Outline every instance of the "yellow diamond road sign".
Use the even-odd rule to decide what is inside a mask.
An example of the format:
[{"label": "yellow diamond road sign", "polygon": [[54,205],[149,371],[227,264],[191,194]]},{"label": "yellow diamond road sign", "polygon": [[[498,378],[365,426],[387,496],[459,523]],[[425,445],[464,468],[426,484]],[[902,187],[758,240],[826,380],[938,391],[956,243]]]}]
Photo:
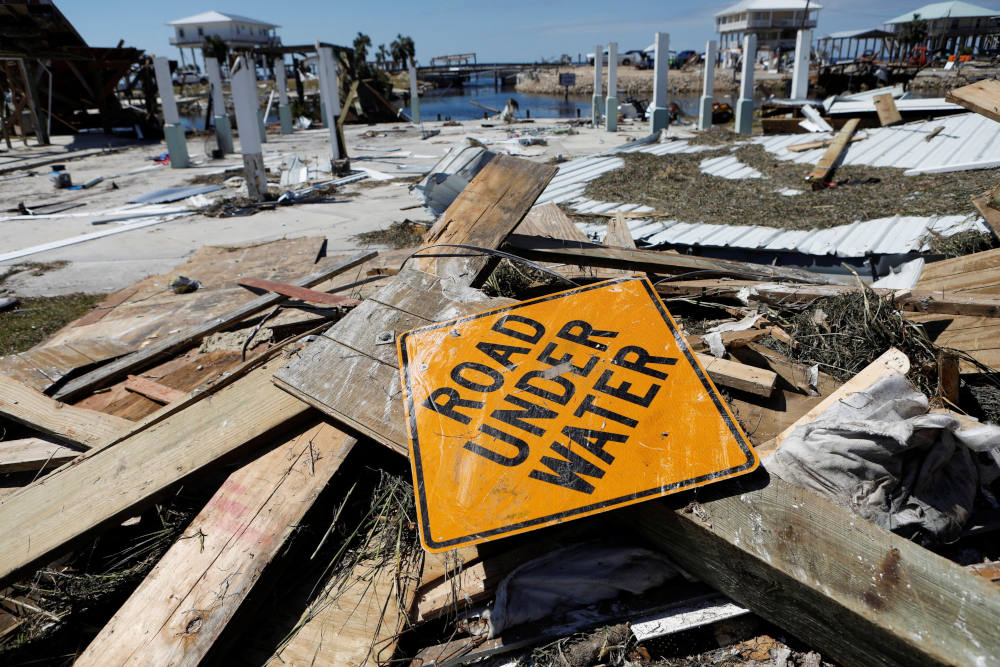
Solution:
[{"label": "yellow diamond road sign", "polygon": [[430,551],[440,551],[542,527],[747,473],[758,465],[758,459],[726,405],[685,342],[674,321],[647,280],[637,277],[616,279],[413,330],[399,337],[398,347],[409,429],[411,461],[423,545]]}]

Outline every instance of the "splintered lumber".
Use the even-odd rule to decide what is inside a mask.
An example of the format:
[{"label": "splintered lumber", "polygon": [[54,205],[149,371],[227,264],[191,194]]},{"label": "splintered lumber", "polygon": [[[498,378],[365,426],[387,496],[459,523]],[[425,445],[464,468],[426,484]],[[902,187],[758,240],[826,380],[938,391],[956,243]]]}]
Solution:
[{"label": "splintered lumber", "polygon": [[0,375],[0,415],[61,440],[88,448],[94,447],[118,438],[136,425],[128,420],[87,409],[65,405],[4,375]]},{"label": "splintered lumber", "polygon": [[34,437],[7,441],[0,441],[0,473],[35,471],[42,469],[55,468],[80,456],[81,452],[52,441]]},{"label": "splintered lumber", "polygon": [[938,350],[938,396],[948,404],[958,407],[959,402],[960,375],[958,354],[948,350]]},{"label": "splintered lumber", "polygon": [[985,79],[974,83],[948,91],[945,96],[946,101],[960,105],[974,112],[1000,122],[1000,80],[994,79]]},{"label": "splintered lumber", "polygon": [[847,121],[827,150],[805,180],[812,181],[814,189],[823,187],[832,172],[840,160],[849,142],[859,123],[859,119],[853,118]]},{"label": "splintered lumber", "polygon": [[944,130],[944,125],[940,125],[936,127],[924,138],[925,142],[929,142],[940,133]]},{"label": "splintered lumber", "polygon": [[516,228],[517,233],[529,236],[535,236],[587,242],[588,238],[566,214],[555,203],[548,203],[531,208]]},{"label": "splintered lumber", "polygon": [[[429,274],[406,268],[387,284],[327,331],[318,336],[293,362],[275,374],[274,381],[278,386],[341,421],[404,454],[408,451],[396,339],[405,332],[446,319],[472,314],[511,303],[510,299],[490,299],[481,292]],[[388,440],[382,436],[386,430],[393,434]]]},{"label": "splintered lumber", "polygon": [[252,278],[244,278],[237,281],[239,285],[259,294],[267,291],[308,302],[334,306],[354,307],[361,302],[351,298],[319,291],[271,280]]},{"label": "splintered lumber", "polygon": [[[288,297],[282,294],[267,294],[227,313],[194,327],[179,332],[68,382],[54,396],[62,401],[71,401],[118,380],[133,372],[143,368],[242,320],[285,301]],[[294,286],[309,287],[325,281],[378,255],[373,251],[365,251],[317,271],[295,282]]]},{"label": "splintered lumber", "polygon": [[74,664],[79,665],[198,665],[225,627],[271,560],[275,557],[357,441],[325,423],[300,428],[297,435],[231,474],[222,486]]},{"label": "splintered lumber", "polygon": [[87,533],[126,515],[161,492],[220,458],[246,445],[271,429],[284,424],[308,410],[307,406],[271,384],[270,377],[283,361],[271,360],[246,374],[217,392],[178,411],[111,446],[93,452],[0,500],[0,583],[7,583],[16,574],[53,556]]},{"label": "splintered lumber", "polygon": [[[836,138],[825,139],[787,146],[785,150],[792,152],[801,152],[830,146]],[[849,143],[860,141],[868,138],[867,133],[855,135],[850,138]]]},{"label": "splintered lumber", "polygon": [[996,200],[997,190],[995,189],[972,197],[973,203],[977,210],[984,219],[997,238],[1000,238],[1000,208],[996,208]]},{"label": "splintered lumber", "polygon": [[776,387],[777,375],[772,371],[709,355],[697,353],[696,356],[713,382],[735,389],[766,397],[771,395]]},{"label": "splintered lumber", "polygon": [[771,441],[756,449],[762,458],[768,456],[781,446],[782,442],[798,427],[813,421],[834,404],[855,394],[869,389],[876,381],[891,375],[908,373],[911,362],[903,352],[895,348],[890,348],[878,358],[808,411]]},{"label": "splintered lumber", "polygon": [[1000,651],[1000,637],[995,629],[1000,609],[1000,593],[989,581],[806,490],[795,487],[762,469],[750,475],[704,489],[699,495],[697,511],[670,508],[666,501],[651,501],[618,516],[635,526],[643,537],[664,551],[681,568],[804,641],[839,664],[960,665],[995,663]]},{"label": "splintered lumber", "polygon": [[286,665],[349,665],[384,664],[389,663],[400,633],[408,623],[407,616],[415,595],[414,581],[419,575],[419,558],[399,561],[390,558],[381,563],[368,560],[359,561],[343,581],[338,581],[315,600],[292,631],[292,636],[265,664],[269,667],[282,667]]},{"label": "splintered lumber", "polygon": [[[425,235],[424,246],[439,244],[462,244],[495,249],[520,222],[557,171],[556,167],[498,154],[489,162],[463,190]],[[467,275],[478,275],[493,259],[467,250],[443,247],[438,255],[461,254],[461,257],[441,257],[432,252],[425,252],[410,262],[411,268],[438,275],[464,280]]]},{"label": "splintered lumber", "polygon": [[167,404],[184,397],[186,392],[171,388],[152,380],[133,375],[129,375],[124,384],[124,389],[131,392],[136,393],[163,404]]},{"label": "splintered lumber", "polygon": [[752,276],[770,280],[786,280],[808,283],[829,283],[830,279],[825,276],[804,270],[701,257],[641,249],[607,247],[597,244],[528,237],[518,234],[512,234],[507,238],[506,245],[508,250],[528,259],[547,262],[564,262],[580,265],[622,269],[637,273],[643,272],[668,274],[685,273],[692,271],[707,271],[724,275]]},{"label": "splintered lumber", "polygon": [[889,93],[874,96],[873,101],[877,115],[882,126],[887,126],[897,124],[902,122],[902,117],[897,107],[893,96]]},{"label": "splintered lumber", "polygon": [[[468,286],[483,278],[490,264],[485,256],[415,259],[379,291],[310,344],[297,359],[274,375],[275,385],[404,455],[408,450],[395,340],[402,333],[434,322],[511,303],[509,299],[491,299]],[[445,240],[495,249],[520,222],[556,170],[522,160],[499,156],[490,161],[452,203],[425,238],[424,248]],[[383,437],[387,429],[393,436]]]},{"label": "splintered lumber", "polygon": [[604,245],[612,247],[630,248],[634,249],[636,246],[630,230],[622,213],[618,212],[614,217],[608,221]]}]

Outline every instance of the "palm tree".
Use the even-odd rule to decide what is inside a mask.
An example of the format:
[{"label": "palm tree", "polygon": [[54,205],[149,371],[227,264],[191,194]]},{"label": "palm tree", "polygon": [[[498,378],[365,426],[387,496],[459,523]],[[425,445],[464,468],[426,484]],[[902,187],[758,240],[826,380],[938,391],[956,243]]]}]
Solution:
[{"label": "palm tree", "polygon": [[380,44],[377,51],[376,56],[376,61],[381,69],[385,69],[389,55],[389,52],[386,48],[384,44]]}]

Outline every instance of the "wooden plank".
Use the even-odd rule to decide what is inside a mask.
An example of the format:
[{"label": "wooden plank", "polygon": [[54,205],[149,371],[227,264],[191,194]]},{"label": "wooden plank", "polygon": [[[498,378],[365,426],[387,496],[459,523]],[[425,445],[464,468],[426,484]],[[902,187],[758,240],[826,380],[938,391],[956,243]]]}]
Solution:
[{"label": "wooden plank", "polygon": [[52,437],[88,448],[94,447],[119,437],[133,428],[135,424],[127,420],[86,409],[66,405],[0,374],[0,416],[11,419]]},{"label": "wooden plank", "polygon": [[614,247],[635,249],[636,245],[624,216],[620,211],[614,217],[608,221],[606,235],[604,239],[604,245]]},{"label": "wooden plank", "polygon": [[184,397],[186,392],[169,387],[149,379],[140,377],[130,374],[124,384],[124,388],[129,391],[139,394],[163,404],[171,403]]},{"label": "wooden plank", "polygon": [[161,492],[225,455],[246,445],[268,431],[303,414],[309,407],[271,385],[270,377],[282,361],[271,359],[212,395],[147,426],[112,446],[105,446],[0,500],[0,583],[8,582],[19,573],[68,548],[71,542],[106,524],[129,514]]},{"label": "wooden plank", "polygon": [[847,121],[827,150],[805,180],[813,182],[813,190],[824,187],[832,172],[840,160],[849,143],[851,137],[858,126],[859,120],[855,118]]},{"label": "wooden plank", "polygon": [[985,79],[968,85],[948,91],[945,96],[946,101],[960,105],[974,112],[1000,122],[1000,80],[994,79]]},{"label": "wooden plank", "polygon": [[265,664],[269,667],[283,667],[287,665],[334,665],[357,666],[369,664],[385,664],[389,662],[400,634],[407,624],[407,614],[413,603],[415,588],[412,583],[419,577],[418,559],[400,562],[390,559],[383,564],[361,559],[344,578],[323,592],[303,615],[289,640]]},{"label": "wooden plank", "polygon": [[555,203],[549,203],[531,208],[516,228],[517,233],[528,236],[534,236],[588,242],[588,238],[570,218]]},{"label": "wooden plank", "polygon": [[[425,246],[443,243],[472,245],[495,249],[509,233],[518,225],[557,171],[556,167],[498,154],[471,181],[425,235]],[[467,255],[462,257],[425,257],[411,260],[411,268],[442,276],[457,278],[478,274],[490,263],[491,258],[456,249],[442,248],[442,254],[452,254],[456,252]]]},{"label": "wooden plank", "polygon": [[714,383],[757,395],[766,397],[771,395],[776,387],[777,375],[772,371],[696,352],[696,357]]},{"label": "wooden plank", "polygon": [[984,219],[997,238],[1000,238],[1000,210],[994,208],[991,204],[993,200],[995,191],[991,190],[972,197],[972,202],[979,213]]},{"label": "wooden plank", "polygon": [[959,394],[960,382],[959,359],[958,355],[951,351],[945,350],[938,350],[938,397],[947,404],[957,408],[959,404]]},{"label": "wooden plank", "polygon": [[[835,140],[835,138],[824,139],[787,146],[785,150],[792,152],[801,152],[830,146]],[[852,143],[869,138],[867,134],[859,134],[851,137],[848,143]]]},{"label": "wooden plank", "polygon": [[667,274],[685,273],[691,271],[709,271],[724,275],[729,274],[744,276],[748,274],[769,280],[786,280],[809,283],[826,284],[832,282],[826,276],[799,269],[779,267],[639,249],[605,247],[598,244],[542,239],[514,234],[507,238],[506,245],[508,250],[528,259],[539,261],[574,263],[580,265],[622,269],[636,273],[644,272]]},{"label": "wooden plank", "polygon": [[769,443],[757,448],[758,453],[762,459],[780,447],[783,441],[798,427],[814,420],[835,403],[855,394],[866,390],[879,380],[890,375],[908,373],[910,366],[910,361],[904,353],[895,348],[891,348],[812,408]]},{"label": "wooden plank", "polygon": [[396,338],[406,331],[435,322],[513,303],[508,299],[490,299],[480,292],[425,273],[407,268],[303,351],[296,360],[275,374],[274,381],[281,388],[400,453],[409,451],[399,380]]},{"label": "wooden plank", "polygon": [[874,106],[880,122],[883,127],[897,124],[902,122],[902,117],[897,107],[893,96],[889,93],[873,96]]},{"label": "wooden plank", "polygon": [[929,142],[944,130],[944,125],[940,125],[936,127],[924,138],[925,142]]},{"label": "wooden plank", "polygon": [[[88,393],[149,365],[235,323],[285,301],[289,297],[279,294],[268,294],[202,324],[177,333],[69,382],[54,394],[56,398],[67,401],[82,397]],[[367,251],[355,255],[317,271],[297,281],[295,286],[308,287],[318,284],[375,256],[377,252]]]},{"label": "wooden plank", "polygon": [[35,471],[42,469],[53,469],[79,456],[81,452],[52,441],[45,440],[40,438],[24,438],[19,440],[0,441],[0,473]]},{"label": "wooden plank", "polygon": [[334,306],[354,307],[358,305],[360,301],[339,295],[309,289],[276,281],[254,278],[243,278],[237,281],[240,286],[245,287],[258,294],[267,291],[308,302]]},{"label": "wooden plank", "polygon": [[931,552],[805,490],[761,471],[699,494],[696,509],[673,509],[665,502],[649,502],[619,516],[686,571],[804,641],[837,663],[861,665],[997,664],[1000,646],[995,620],[1000,612],[1000,594],[990,582]]},{"label": "wooden plank", "polygon": [[75,665],[198,665],[258,580],[357,442],[326,423],[300,428],[300,433],[233,473],[135,591],[79,657]]},{"label": "wooden plank", "polygon": [[100,302],[90,311],[72,323],[72,327],[78,327],[96,323],[108,314],[111,310],[125,302],[137,292],[139,288],[133,287],[129,287],[112,294]]}]

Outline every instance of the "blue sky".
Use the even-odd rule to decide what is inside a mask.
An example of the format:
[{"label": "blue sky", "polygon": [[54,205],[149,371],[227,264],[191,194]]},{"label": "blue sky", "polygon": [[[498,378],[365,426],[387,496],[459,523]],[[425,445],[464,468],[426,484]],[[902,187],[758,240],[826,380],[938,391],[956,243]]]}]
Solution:
[{"label": "blue sky", "polygon": [[[113,46],[123,37],[127,45],[176,59],[179,52],[167,42],[173,32],[165,23],[211,9],[243,15],[282,25],[278,32],[284,44],[308,44],[318,40],[349,46],[358,30],[371,36],[374,45],[389,44],[398,32],[414,38],[418,62],[426,63],[431,56],[476,51],[481,62],[514,62],[557,58],[564,52],[574,57],[592,51],[595,44],[617,41],[621,51],[650,45],[653,31],[670,32],[672,49],[703,49],[705,41],[714,37],[713,14],[734,1],[713,2],[694,0],[618,0],[480,0],[473,2],[424,0],[417,2],[298,0],[279,2],[259,0],[175,0],[168,2],[132,0],[56,0],[57,5],[91,46]],[[819,36],[835,31],[875,27],[886,20],[925,4],[920,0],[820,0]],[[999,6],[995,0],[973,3],[991,8]]]}]

